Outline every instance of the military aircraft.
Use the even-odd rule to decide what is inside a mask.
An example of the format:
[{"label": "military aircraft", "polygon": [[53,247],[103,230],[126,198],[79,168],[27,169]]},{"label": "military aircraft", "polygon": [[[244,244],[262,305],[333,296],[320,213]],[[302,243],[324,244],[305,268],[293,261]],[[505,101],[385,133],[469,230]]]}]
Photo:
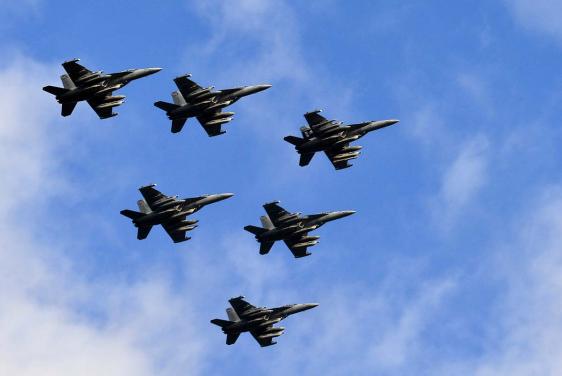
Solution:
[{"label": "military aircraft", "polygon": [[249,332],[262,347],[270,346],[277,343],[272,339],[279,336],[285,331],[283,327],[272,326],[290,315],[308,310],[319,305],[315,303],[297,304],[291,304],[276,308],[256,307],[245,301],[243,296],[239,297],[230,299],[229,302],[232,307],[226,309],[229,320],[214,319],[210,322],[221,327],[223,332],[227,335],[226,344],[230,345],[234,344],[242,332]]},{"label": "military aircraft", "polygon": [[308,123],[308,126],[301,127],[302,138],[294,136],[286,136],[284,140],[294,145],[300,156],[299,166],[304,166],[308,165],[316,152],[324,151],[336,170],[344,169],[352,166],[349,161],[358,157],[362,148],[361,146],[350,146],[349,144],[370,132],[398,123],[399,120],[390,119],[392,120],[371,121],[350,125],[343,125],[343,123],[327,119],[320,114],[321,109],[306,113],[304,116]]},{"label": "military aircraft", "polygon": [[155,106],[165,111],[168,117],[172,122],[171,132],[176,133],[180,132],[188,118],[192,117],[196,117],[204,129],[210,137],[223,134],[225,131],[221,129],[222,124],[230,122],[235,112],[222,112],[222,109],[234,103],[244,96],[250,95],[268,89],[272,85],[256,85],[213,91],[213,86],[203,88],[189,78],[192,76],[188,74],[173,79],[179,89],[172,93],[173,103],[159,101],[154,103]]},{"label": "military aircraft", "polygon": [[250,225],[244,227],[245,230],[255,235],[256,240],[260,243],[260,254],[264,255],[268,253],[276,241],[283,240],[294,256],[296,258],[308,256],[312,254],[307,252],[307,248],[318,243],[319,236],[308,236],[308,233],[318,228],[327,222],[348,216],[355,213],[355,211],[337,211],[301,216],[301,213],[290,213],[278,205],[279,200],[263,205],[267,215],[260,218],[263,227],[259,227]]},{"label": "military aircraft", "polygon": [[191,230],[197,227],[198,220],[187,220],[186,217],[198,211],[205,206],[232,197],[233,193],[214,194],[210,194],[192,198],[178,199],[178,196],[166,196],[154,188],[156,184],[153,184],[139,188],[143,198],[137,202],[140,212],[129,210],[121,210],[121,214],[131,219],[133,223],[138,229],[137,239],[141,240],[146,238],[154,225],[162,225],[164,229],[176,244],[190,239],[190,237],[186,237],[186,232]]},{"label": "military aircraft", "polygon": [[113,108],[122,104],[126,96],[120,95],[113,96],[112,93],[126,85],[131,81],[159,72],[161,68],[130,69],[125,71],[105,74],[101,71],[92,72],[78,63],[79,59],[74,59],[61,64],[67,73],[61,76],[61,80],[63,84],[63,88],[52,86],[44,86],[43,90],[56,96],[56,100],[62,104],[61,116],[68,116],[72,113],[78,101],[87,101],[92,108],[101,119],[110,118],[118,114],[113,112]]}]

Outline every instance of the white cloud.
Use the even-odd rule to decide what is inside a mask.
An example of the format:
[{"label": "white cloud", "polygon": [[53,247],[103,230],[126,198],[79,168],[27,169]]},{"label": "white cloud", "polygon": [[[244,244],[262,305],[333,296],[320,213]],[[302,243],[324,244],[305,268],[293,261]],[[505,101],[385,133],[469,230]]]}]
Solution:
[{"label": "white cloud", "polygon": [[504,0],[513,13],[516,19],[525,27],[531,30],[548,34],[562,42],[562,23],[559,22],[562,17],[562,3],[558,0]]},{"label": "white cloud", "polygon": [[489,143],[487,137],[480,135],[461,145],[457,155],[444,173],[435,208],[435,214],[441,223],[446,227],[450,226],[455,219],[460,213],[476,196],[481,189],[486,183],[488,178],[489,148]]},{"label": "white cloud", "polygon": [[[47,244],[37,239],[38,233],[48,227],[39,219],[45,217],[47,204],[56,192],[67,187],[66,174],[60,171],[65,154],[62,149],[67,146],[63,131],[57,125],[58,111],[51,111],[57,105],[52,97],[41,91],[41,86],[55,78],[58,67],[40,64],[21,56],[11,56],[11,64],[0,70],[0,110],[4,116],[0,128],[0,147],[4,155],[0,162],[0,174],[3,178],[0,193],[3,198],[0,203],[0,293],[5,301],[0,307],[0,375],[125,375],[178,374],[179,370],[189,369],[198,374],[200,349],[205,340],[198,339],[189,323],[192,313],[183,297],[172,292],[169,281],[149,274],[140,282],[124,283],[108,280],[89,280],[78,274],[72,260],[63,255],[63,239]],[[176,348],[177,343],[182,343],[181,351]]]},{"label": "white cloud", "polygon": [[562,187],[554,187],[546,190],[538,202],[533,205],[528,213],[523,214],[514,229],[512,239],[506,241],[500,250],[496,270],[507,283],[507,292],[499,302],[496,317],[490,318],[490,333],[496,333],[494,344],[481,360],[477,361],[475,374],[484,375],[557,375],[562,374]]}]

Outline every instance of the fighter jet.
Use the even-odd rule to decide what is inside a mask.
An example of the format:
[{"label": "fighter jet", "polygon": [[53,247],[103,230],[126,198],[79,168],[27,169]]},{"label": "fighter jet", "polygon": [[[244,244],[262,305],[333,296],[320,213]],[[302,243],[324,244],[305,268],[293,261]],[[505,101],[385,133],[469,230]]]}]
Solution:
[{"label": "fighter jet", "polygon": [[259,227],[250,225],[244,227],[245,230],[254,234],[256,239],[260,244],[260,254],[264,255],[268,253],[272,247],[275,241],[283,240],[296,259],[310,255],[312,254],[307,252],[307,248],[318,243],[319,236],[308,236],[308,233],[320,227],[327,222],[348,216],[355,213],[355,211],[336,211],[302,216],[301,213],[290,213],[278,205],[279,200],[263,205],[267,215],[260,218],[263,227]]},{"label": "fighter jet", "polygon": [[361,146],[350,146],[349,144],[370,132],[398,123],[399,120],[390,119],[392,120],[371,121],[350,125],[343,125],[343,123],[332,120],[328,120],[319,114],[321,109],[306,113],[304,116],[309,125],[301,127],[302,138],[294,136],[286,136],[284,140],[294,145],[300,156],[299,166],[304,166],[308,165],[316,152],[324,151],[336,170],[344,169],[352,166],[349,161],[358,157],[362,148]]},{"label": "fighter jet", "polygon": [[308,310],[317,306],[317,303],[295,304],[291,304],[276,308],[256,307],[245,301],[243,296],[239,297],[230,299],[229,302],[232,307],[226,309],[229,320],[214,319],[210,322],[221,327],[223,332],[227,335],[226,344],[230,345],[234,344],[242,332],[249,332],[262,347],[270,346],[277,343],[272,339],[279,336],[285,331],[283,327],[272,326],[290,315]]},{"label": "fighter jet", "polygon": [[159,72],[161,68],[130,69],[125,71],[114,73],[105,74],[101,71],[92,72],[78,63],[79,59],[74,59],[61,64],[67,73],[61,76],[61,80],[63,84],[63,88],[52,86],[44,86],[43,90],[56,96],[56,100],[62,104],[61,116],[68,116],[72,113],[78,101],[87,101],[92,108],[101,119],[110,118],[118,114],[113,112],[113,107],[119,106],[124,102],[125,96],[121,95],[112,96],[112,93],[126,85],[131,81]]},{"label": "fighter jet", "polygon": [[137,202],[140,212],[129,210],[121,210],[121,214],[131,219],[133,223],[138,229],[137,239],[141,240],[146,238],[154,225],[162,225],[164,229],[175,243],[179,243],[190,239],[190,237],[186,237],[186,232],[191,230],[197,227],[198,220],[187,220],[186,217],[198,211],[207,205],[232,197],[233,193],[213,194],[209,194],[197,197],[180,199],[176,196],[166,196],[154,188],[156,184],[152,184],[139,188],[143,198]]},{"label": "fighter jet", "polygon": [[189,78],[192,76],[189,74],[173,79],[179,90],[171,93],[174,104],[162,101],[154,102],[155,106],[165,111],[168,117],[172,122],[171,132],[176,133],[180,132],[188,118],[192,117],[196,117],[204,129],[210,137],[222,134],[226,132],[220,128],[222,124],[230,122],[235,112],[222,112],[222,109],[234,103],[244,96],[250,95],[267,89],[272,86],[267,84],[240,87],[231,89],[226,89],[215,91],[213,86],[203,88]]}]

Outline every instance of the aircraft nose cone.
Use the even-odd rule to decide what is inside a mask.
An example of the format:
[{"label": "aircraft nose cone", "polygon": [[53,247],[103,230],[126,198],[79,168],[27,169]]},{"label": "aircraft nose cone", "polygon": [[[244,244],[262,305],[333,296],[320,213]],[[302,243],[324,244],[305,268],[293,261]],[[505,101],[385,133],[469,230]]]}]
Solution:
[{"label": "aircraft nose cone", "polygon": [[341,218],[349,216],[357,212],[353,210],[349,210],[347,211],[343,211],[339,212],[339,214]]},{"label": "aircraft nose cone", "polygon": [[386,121],[388,122],[386,123],[389,123],[389,125],[393,125],[399,122],[399,120],[395,119],[390,119]]},{"label": "aircraft nose cone", "polygon": [[225,193],[221,194],[217,194],[209,196],[207,200],[210,202],[216,202],[224,200],[234,196],[234,194],[232,193]]},{"label": "aircraft nose cone", "polygon": [[307,304],[303,304],[303,310],[308,310],[316,307],[320,304],[316,303],[305,303]]},{"label": "aircraft nose cone", "polygon": [[270,88],[273,85],[268,84],[265,84],[261,85],[256,85],[252,87],[252,92],[256,93]]},{"label": "aircraft nose cone", "polygon": [[149,74],[153,74],[158,72],[162,70],[162,68],[156,67],[154,68],[148,68],[147,71]]}]

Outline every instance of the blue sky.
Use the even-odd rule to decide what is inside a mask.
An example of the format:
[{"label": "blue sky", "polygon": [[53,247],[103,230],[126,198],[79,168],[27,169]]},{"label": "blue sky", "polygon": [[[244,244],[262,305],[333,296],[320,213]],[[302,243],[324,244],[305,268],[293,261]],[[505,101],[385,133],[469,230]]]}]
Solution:
[{"label": "blue sky", "polygon": [[[16,3],[0,1],[0,133],[2,200],[0,207],[0,294],[0,375],[212,375],[224,373],[334,375],[557,375],[562,373],[562,251],[561,110],[562,3],[553,0],[455,1],[346,2],[334,0],[299,2],[265,0],[176,2],[163,5],[148,1],[110,3],[30,0]],[[270,82],[273,88],[233,105],[236,116],[224,136],[209,139],[195,121],[189,121],[181,134],[171,135],[165,114],[151,104],[157,100],[170,100],[174,77],[189,72],[200,84],[219,88]],[[135,82],[120,91],[128,97],[115,118],[101,121],[82,103],[70,118],[59,117],[60,106],[40,87],[59,84],[60,63],[75,56],[91,69],[109,72],[136,67],[162,66],[162,72]],[[349,123],[397,117],[401,123],[361,139],[363,153],[351,169],[335,172],[325,157],[317,155],[308,168],[299,168],[297,153],[281,138],[298,132],[303,112],[322,107],[325,116]],[[168,195],[195,196],[205,193],[233,192],[236,196],[197,213],[200,224],[189,243],[172,244],[160,228],[140,243],[130,222],[118,214],[121,209],[135,207],[139,186],[153,182]],[[357,214],[317,230],[322,239],[309,258],[297,260],[280,244],[266,257],[258,255],[255,239],[241,228],[258,222],[264,201],[279,200],[289,209],[306,213],[353,209]],[[280,305],[293,302],[319,302],[320,307],[286,320],[278,345],[261,350],[250,336],[242,336],[235,346],[226,346],[224,335],[208,321],[223,316],[228,298],[242,294],[258,305]]]}]

